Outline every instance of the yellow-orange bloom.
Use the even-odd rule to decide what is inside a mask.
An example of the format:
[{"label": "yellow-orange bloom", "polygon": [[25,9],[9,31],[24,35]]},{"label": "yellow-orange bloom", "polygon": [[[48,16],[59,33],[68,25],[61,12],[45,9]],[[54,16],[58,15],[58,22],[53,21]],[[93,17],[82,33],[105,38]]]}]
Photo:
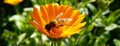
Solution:
[{"label": "yellow-orange bloom", "polygon": [[[85,26],[86,22],[81,23],[84,18],[85,18],[85,14],[80,14],[80,11],[78,10],[74,10],[71,6],[65,5],[50,4],[46,5],[42,5],[40,6],[40,10],[38,10],[35,6],[33,9],[33,13],[32,11],[31,16],[34,20],[29,22],[31,23],[31,24],[41,32],[49,37],[54,39],[58,38],[62,38],[70,36],[79,32],[82,27]],[[70,19],[71,19],[71,21],[66,21]]]},{"label": "yellow-orange bloom", "polygon": [[16,5],[22,2],[24,0],[4,0],[4,4],[5,3],[12,5]]}]

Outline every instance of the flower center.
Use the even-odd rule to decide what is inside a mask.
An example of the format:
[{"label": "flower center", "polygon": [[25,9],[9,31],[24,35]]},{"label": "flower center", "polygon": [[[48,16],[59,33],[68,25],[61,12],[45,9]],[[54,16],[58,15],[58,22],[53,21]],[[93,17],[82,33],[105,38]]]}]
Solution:
[{"label": "flower center", "polygon": [[55,38],[59,37],[62,32],[62,29],[59,27],[55,27],[51,29],[49,33],[50,35],[51,36]]}]

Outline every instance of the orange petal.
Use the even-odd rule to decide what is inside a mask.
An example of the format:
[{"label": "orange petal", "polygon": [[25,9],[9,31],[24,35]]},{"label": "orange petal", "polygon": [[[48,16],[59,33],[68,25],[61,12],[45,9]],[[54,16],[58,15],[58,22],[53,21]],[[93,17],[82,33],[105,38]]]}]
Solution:
[{"label": "orange petal", "polygon": [[60,5],[60,7],[59,7],[57,15],[61,13],[64,13],[65,11],[69,6],[67,5],[63,6],[65,5]]},{"label": "orange petal", "polygon": [[81,28],[86,25],[86,22],[82,22],[84,23],[79,23],[75,28],[74,26],[72,30],[74,31],[70,31],[69,34],[69,35],[73,35],[74,34],[79,33],[80,29]]},{"label": "orange petal", "polygon": [[30,21],[30,25],[31,23],[35,28],[39,29],[37,30],[44,34],[48,36],[49,36],[49,33],[45,30],[43,30],[45,29],[40,26],[35,22]]},{"label": "orange petal", "polygon": [[69,28],[63,33],[60,35],[64,37],[72,35],[79,32],[80,30],[79,29],[83,27],[84,25],[85,27],[86,22],[82,23],[81,23],[75,26],[72,26]]},{"label": "orange petal", "polygon": [[[65,28],[68,28],[65,32],[64,34],[68,32],[71,32],[72,30],[76,29],[75,26],[78,25],[77,29],[79,27],[80,28],[80,26],[83,27],[83,26],[80,25],[80,26],[78,24],[83,20],[83,18],[85,18],[85,15],[84,14],[81,15],[79,17],[78,16],[74,16],[75,18],[78,17],[77,20],[73,20],[74,21],[73,24],[72,24],[73,26],[70,26],[70,27],[65,27]],[[73,15],[80,15],[78,14],[79,12],[77,11],[77,12],[73,13]],[[85,23],[83,25],[85,25]],[[75,14],[75,13],[77,13]],[[78,13],[77,12],[78,12]],[[74,22],[75,22],[75,23]],[[70,31],[71,30],[71,31]]]},{"label": "orange petal", "polygon": [[[41,21],[38,19],[40,18],[36,16],[32,13],[30,13],[31,16],[38,24],[42,24],[38,21]],[[42,25],[40,25],[40,26],[41,26]]]},{"label": "orange petal", "polygon": [[53,20],[54,19],[56,15],[54,6],[51,4],[48,5],[48,10],[49,20]]},{"label": "orange petal", "polygon": [[69,17],[73,19],[69,24],[71,25],[72,24],[78,19],[78,15],[80,14],[79,10],[74,10],[71,16]]},{"label": "orange petal", "polygon": [[39,23],[43,28],[46,24],[46,23],[43,18],[42,16],[43,16],[41,12],[39,11],[38,10],[38,9],[34,7],[33,10],[34,10],[34,14],[36,17],[37,19],[38,17],[38,21],[36,22],[40,22]]},{"label": "orange petal", "polygon": [[[33,11],[34,15],[39,18],[39,13],[37,8],[35,7],[34,6]],[[42,16],[41,14],[40,16]]]},{"label": "orange petal", "polygon": [[81,16],[80,14],[78,18],[73,25],[76,25],[80,23],[80,21],[81,23],[84,18],[85,18],[85,14],[81,14]]},{"label": "orange petal", "polygon": [[[72,18],[72,21],[70,22],[65,23],[69,25],[73,25],[73,23],[77,20],[80,13],[78,10],[74,10],[71,16],[69,17]],[[65,29],[69,28],[70,27],[66,26]]]},{"label": "orange petal", "polygon": [[87,22],[82,22],[84,23],[80,23],[74,27],[73,27],[72,31],[73,29],[73,33],[74,32],[80,29],[87,24],[85,23]]},{"label": "orange petal", "polygon": [[46,23],[42,16],[40,16],[41,15],[43,14],[40,12],[39,11],[39,16],[40,21],[38,22],[41,22],[42,27],[45,27]]},{"label": "orange petal", "polygon": [[80,14],[80,11],[78,10],[74,10],[72,16],[71,14],[70,18],[74,18],[76,16]]},{"label": "orange petal", "polygon": [[70,17],[71,13],[73,12],[73,8],[72,7],[68,7],[64,13],[64,16],[63,14],[62,18],[66,18]]},{"label": "orange petal", "polygon": [[55,12],[55,16],[56,18],[57,14],[59,6],[56,4],[54,4]]},{"label": "orange petal", "polygon": [[[34,19],[39,21],[39,16],[37,8],[34,7],[33,9],[33,13],[31,13],[31,15]],[[42,16],[41,14],[40,16]]]},{"label": "orange petal", "polygon": [[47,10],[45,7],[46,6],[41,5],[40,8],[41,11],[43,15],[43,19],[44,19],[46,23],[49,23],[49,18]]}]

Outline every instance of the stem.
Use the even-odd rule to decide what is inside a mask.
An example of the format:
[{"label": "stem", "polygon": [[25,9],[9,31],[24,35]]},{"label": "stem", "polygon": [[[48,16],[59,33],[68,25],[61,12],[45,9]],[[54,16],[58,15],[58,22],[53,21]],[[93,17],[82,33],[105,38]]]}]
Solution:
[{"label": "stem", "polygon": [[53,41],[51,41],[51,46],[55,46],[53,44]]},{"label": "stem", "polygon": [[57,42],[52,40],[51,42],[51,46],[57,46]]},{"label": "stem", "polygon": [[102,11],[101,9],[100,9],[97,14],[96,14],[92,20],[91,24],[92,23],[94,22],[96,18],[100,18]]},{"label": "stem", "polygon": [[17,15],[20,15],[19,8],[18,10],[19,6],[14,6],[15,10]]},{"label": "stem", "polygon": [[81,38],[81,36],[79,36],[74,44],[76,46],[77,44]]}]

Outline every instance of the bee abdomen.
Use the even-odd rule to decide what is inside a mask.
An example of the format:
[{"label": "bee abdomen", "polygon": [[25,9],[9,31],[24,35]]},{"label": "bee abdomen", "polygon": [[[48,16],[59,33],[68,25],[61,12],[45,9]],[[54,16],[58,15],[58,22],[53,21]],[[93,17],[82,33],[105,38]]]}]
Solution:
[{"label": "bee abdomen", "polygon": [[45,29],[49,31],[50,29],[51,31],[51,28],[48,23],[46,26],[45,24]]},{"label": "bee abdomen", "polygon": [[50,24],[45,25],[45,29],[49,31],[53,28],[56,27],[55,23],[53,22],[48,23]]}]

